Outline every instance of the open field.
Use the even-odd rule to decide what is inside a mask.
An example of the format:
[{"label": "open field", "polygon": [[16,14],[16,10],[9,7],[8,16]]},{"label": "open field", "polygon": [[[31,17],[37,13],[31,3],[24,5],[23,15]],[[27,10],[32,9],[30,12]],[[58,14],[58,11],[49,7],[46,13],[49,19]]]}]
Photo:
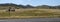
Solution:
[{"label": "open field", "polygon": [[40,17],[38,18],[42,17],[47,18],[47,17],[51,18],[55,18],[53,17],[58,18],[60,17],[60,9],[16,9],[16,11],[14,12],[10,12],[10,15],[9,12],[5,11],[7,10],[0,10],[0,18],[31,18]]}]

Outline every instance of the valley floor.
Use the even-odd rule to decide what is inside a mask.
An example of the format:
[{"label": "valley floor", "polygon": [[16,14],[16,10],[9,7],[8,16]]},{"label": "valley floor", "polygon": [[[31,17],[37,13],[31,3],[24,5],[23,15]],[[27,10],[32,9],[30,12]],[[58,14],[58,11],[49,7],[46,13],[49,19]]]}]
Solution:
[{"label": "valley floor", "polygon": [[60,18],[60,9],[15,9],[15,12],[8,12],[5,10],[0,10],[0,18]]}]

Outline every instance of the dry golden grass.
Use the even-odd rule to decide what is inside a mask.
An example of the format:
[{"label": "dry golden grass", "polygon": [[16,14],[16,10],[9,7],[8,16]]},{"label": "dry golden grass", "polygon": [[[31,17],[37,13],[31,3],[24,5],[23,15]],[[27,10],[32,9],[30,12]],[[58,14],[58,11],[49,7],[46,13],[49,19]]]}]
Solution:
[{"label": "dry golden grass", "polygon": [[[6,10],[0,10],[0,17],[4,17],[2,16],[7,17],[19,17],[17,18],[22,17],[20,18],[24,17],[38,17],[36,16],[41,17],[60,17],[60,10],[58,9],[15,9],[15,12],[10,12],[10,16],[8,11],[7,13]],[[29,15],[30,15],[31,16],[29,16]]]}]

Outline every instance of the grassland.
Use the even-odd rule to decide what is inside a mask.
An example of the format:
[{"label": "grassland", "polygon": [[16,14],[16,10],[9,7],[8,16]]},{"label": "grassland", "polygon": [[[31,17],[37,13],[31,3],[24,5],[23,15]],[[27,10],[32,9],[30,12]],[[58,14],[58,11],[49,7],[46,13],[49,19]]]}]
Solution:
[{"label": "grassland", "polygon": [[14,9],[17,11],[13,12],[10,12],[10,13],[5,10],[0,10],[0,18],[59,18],[60,16],[60,9]]}]

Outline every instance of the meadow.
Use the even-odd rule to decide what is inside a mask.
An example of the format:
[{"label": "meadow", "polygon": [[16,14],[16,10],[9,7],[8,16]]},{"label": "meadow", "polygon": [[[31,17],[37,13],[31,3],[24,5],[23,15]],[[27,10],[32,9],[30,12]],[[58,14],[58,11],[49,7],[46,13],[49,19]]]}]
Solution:
[{"label": "meadow", "polygon": [[15,9],[15,12],[8,12],[5,10],[0,10],[0,18],[59,18],[60,16],[60,9]]}]

